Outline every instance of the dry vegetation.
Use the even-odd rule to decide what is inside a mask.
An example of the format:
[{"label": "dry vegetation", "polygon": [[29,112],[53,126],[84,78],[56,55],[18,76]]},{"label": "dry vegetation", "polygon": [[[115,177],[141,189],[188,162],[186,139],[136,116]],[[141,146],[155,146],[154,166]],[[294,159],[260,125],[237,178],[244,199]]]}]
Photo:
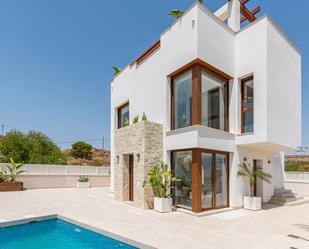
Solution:
[{"label": "dry vegetation", "polygon": [[286,171],[303,172],[309,172],[309,155],[288,155],[286,156],[285,157],[285,169]]},{"label": "dry vegetation", "polygon": [[66,157],[67,161],[67,165],[74,165],[93,166],[110,166],[110,151],[99,149],[97,149],[93,148],[92,151],[93,155],[91,160],[83,159],[80,158],[80,159],[73,158],[73,156],[71,156],[71,149],[67,149],[63,151],[63,153]]}]

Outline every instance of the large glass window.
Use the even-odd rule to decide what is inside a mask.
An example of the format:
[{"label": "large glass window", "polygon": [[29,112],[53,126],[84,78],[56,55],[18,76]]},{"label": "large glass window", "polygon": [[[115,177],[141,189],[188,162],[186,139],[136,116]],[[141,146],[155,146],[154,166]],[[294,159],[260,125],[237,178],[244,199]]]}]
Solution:
[{"label": "large glass window", "polygon": [[118,124],[118,128],[121,128],[129,125],[129,103],[127,103],[122,106],[118,108],[118,118],[117,122]]},{"label": "large glass window", "polygon": [[188,150],[190,151],[181,151],[173,152],[173,164],[174,175],[181,181],[176,181],[175,184],[174,195],[174,201],[176,206],[182,207],[190,209],[192,208],[192,151]]},{"label": "large glass window", "polygon": [[174,129],[182,128],[184,127],[191,126],[192,124],[192,71],[190,70],[186,72],[177,76],[177,77],[173,78],[173,90],[172,88],[173,96],[173,121]]},{"label": "large glass window", "polygon": [[172,78],[171,90],[172,94],[172,102],[171,111],[172,115],[171,122],[172,129],[177,129],[195,125],[202,125],[222,130],[228,131],[228,76],[218,70],[216,74],[213,69],[208,70],[206,66],[196,63],[189,70],[179,73],[175,76],[171,76]]},{"label": "large glass window", "polygon": [[217,77],[210,73],[203,70],[202,73],[202,84],[201,89],[202,101],[201,99],[202,105],[202,114],[201,123],[206,126],[222,130],[226,130],[227,110],[227,86],[226,82]]},{"label": "large glass window", "polygon": [[242,95],[241,100],[241,109],[242,111],[241,116],[242,114],[241,121],[242,119],[241,126],[241,132],[244,133],[249,133],[254,131],[254,83],[253,78],[248,78],[250,79],[243,80],[241,83],[241,91]]}]

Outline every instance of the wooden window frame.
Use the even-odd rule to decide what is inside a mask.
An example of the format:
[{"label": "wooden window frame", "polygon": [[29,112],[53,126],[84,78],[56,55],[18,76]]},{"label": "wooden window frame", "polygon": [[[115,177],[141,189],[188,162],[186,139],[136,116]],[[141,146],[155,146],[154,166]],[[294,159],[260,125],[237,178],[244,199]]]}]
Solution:
[{"label": "wooden window frame", "polygon": [[[241,104],[240,102],[241,108],[241,112],[240,110],[241,116],[241,134],[252,133],[254,132],[254,124],[253,125],[253,131],[251,132],[245,132],[244,126],[245,124],[244,117],[244,113],[247,113],[252,112],[254,116],[254,87],[253,90],[253,108],[251,109],[245,109],[244,106],[245,97],[244,94],[245,83],[250,80],[253,80],[253,87],[254,85],[254,77],[255,76],[251,75],[245,78],[241,79],[240,83],[241,85],[241,100],[240,98]],[[253,122],[254,122],[254,118],[253,117]]]},{"label": "wooden window frame", "polygon": [[171,90],[171,115],[170,119],[171,123],[171,130],[175,130],[174,107],[174,78],[185,72],[191,69],[192,73],[192,117],[192,126],[197,125],[202,125],[201,119],[202,117],[202,72],[203,70],[219,78],[225,82],[226,106],[226,114],[225,127],[224,131],[230,132],[229,131],[229,81],[233,78],[222,71],[199,59],[196,59],[182,67],[178,69],[169,75],[167,76],[170,78],[171,86],[170,84]]},{"label": "wooden window frame", "polygon": [[[197,213],[210,210],[225,208],[230,206],[230,154],[231,153],[217,150],[213,150],[202,148],[188,148],[184,149],[175,150],[171,151],[171,170],[175,176],[174,153],[184,151],[192,151],[192,164],[191,168],[192,176],[192,208],[187,210]],[[202,153],[208,153],[213,155],[212,164],[213,173],[212,177],[213,181],[213,207],[211,208],[202,208],[201,192],[202,182]],[[227,158],[227,190],[226,188],[227,194],[227,205],[223,206],[215,206],[216,200],[216,196],[214,193],[216,193],[216,186],[215,182],[216,178],[216,173],[214,169],[216,168],[216,154],[225,155]]]},{"label": "wooden window frame", "polygon": [[[128,106],[129,106],[129,101],[127,102],[122,105],[118,107],[117,108],[117,129],[124,128],[122,127],[121,126],[121,110]],[[130,111],[129,112],[130,114]]]}]

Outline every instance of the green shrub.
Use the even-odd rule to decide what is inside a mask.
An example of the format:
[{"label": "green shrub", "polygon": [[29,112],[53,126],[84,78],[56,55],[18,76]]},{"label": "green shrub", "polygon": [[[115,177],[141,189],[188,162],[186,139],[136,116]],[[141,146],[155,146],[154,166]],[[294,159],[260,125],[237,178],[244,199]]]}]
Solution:
[{"label": "green shrub", "polygon": [[133,124],[137,124],[139,121],[139,115],[136,115],[133,119]]},{"label": "green shrub", "polygon": [[16,130],[15,130],[8,132],[0,141],[0,148],[1,154],[5,157],[4,162],[10,162],[10,158],[13,158],[16,162],[21,163],[28,163],[29,161],[29,154],[31,146],[26,134]]},{"label": "green shrub", "polygon": [[144,123],[147,122],[147,117],[145,113],[145,111],[142,116],[142,120]]},{"label": "green shrub", "polygon": [[82,141],[80,141],[73,144],[72,147],[71,153],[74,158],[80,158],[90,160],[92,159],[92,146],[89,144]]},{"label": "green shrub", "polygon": [[6,134],[0,141],[0,152],[4,157],[3,162],[10,162],[10,158],[13,158],[15,162],[19,163],[40,164],[66,164],[66,160],[59,147],[55,144],[44,134],[40,132],[32,131],[25,133],[15,130],[13,130]]}]

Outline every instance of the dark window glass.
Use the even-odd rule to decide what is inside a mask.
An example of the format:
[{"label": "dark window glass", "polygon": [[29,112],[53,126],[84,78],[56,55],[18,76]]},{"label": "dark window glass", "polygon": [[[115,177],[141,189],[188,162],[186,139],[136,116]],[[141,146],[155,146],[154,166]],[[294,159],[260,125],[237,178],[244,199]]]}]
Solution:
[{"label": "dark window glass", "polygon": [[176,129],[185,127],[193,125],[192,124],[192,72],[191,70],[179,75],[173,79],[173,105],[174,109],[173,111],[174,129]]},{"label": "dark window glass", "polygon": [[227,86],[226,82],[215,76],[205,71],[202,71],[202,118],[201,123],[206,126],[222,130],[226,130],[227,110]]},{"label": "dark window glass", "polygon": [[249,133],[254,131],[254,83],[253,78],[251,78],[246,80],[242,81],[242,91],[241,89],[242,95],[242,129],[242,133]]},{"label": "dark window glass", "polygon": [[119,108],[118,109],[118,128],[121,128],[129,125],[129,103],[128,103],[124,105]]}]

